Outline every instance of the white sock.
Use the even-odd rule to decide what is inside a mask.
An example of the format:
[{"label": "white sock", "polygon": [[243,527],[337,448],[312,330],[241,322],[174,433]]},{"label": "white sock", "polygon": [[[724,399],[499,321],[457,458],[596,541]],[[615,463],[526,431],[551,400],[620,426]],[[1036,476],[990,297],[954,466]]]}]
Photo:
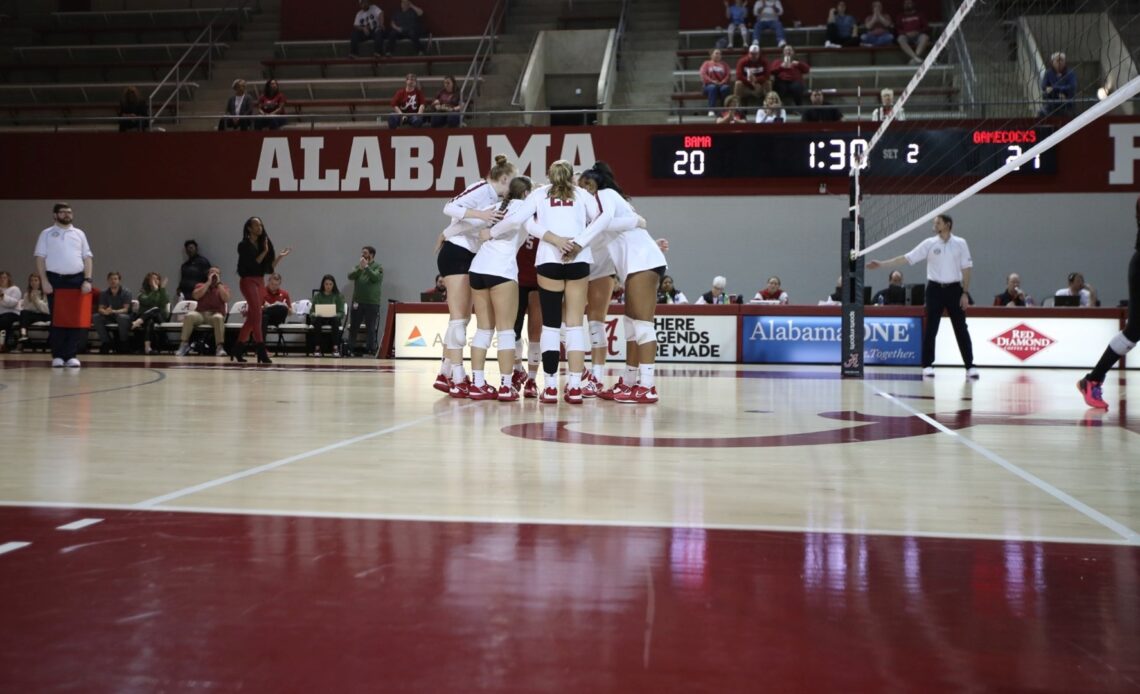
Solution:
[{"label": "white sock", "polygon": [[516,361],[512,370],[522,373],[526,373],[526,368],[521,361]]},{"label": "white sock", "polygon": [[545,376],[545,387],[550,388],[557,390],[558,386],[558,375],[546,373]]},{"label": "white sock", "polygon": [[457,364],[452,366],[452,381],[458,384],[465,380],[466,376],[464,368],[462,364]]},{"label": "white sock", "polygon": [[447,375],[451,373],[452,365],[449,359],[444,356],[441,360],[440,371],[438,372],[442,375]]},{"label": "white sock", "polygon": [[604,364],[595,364],[597,365],[592,365],[591,370],[593,377],[599,381],[601,381],[604,375],[604,371],[605,367]]},{"label": "white sock", "polygon": [[528,368],[527,373],[529,380],[535,380],[537,373],[537,365],[533,364],[528,364]]},{"label": "white sock", "polygon": [[509,375],[501,375],[501,387],[509,387],[512,385],[511,376]]},{"label": "white sock", "polygon": [[567,388],[576,388],[580,386],[581,378],[581,374],[576,372],[572,372],[568,374],[568,379]]},{"label": "white sock", "polygon": [[645,388],[653,388],[655,384],[654,376],[655,364],[643,364],[639,366],[640,385]]},{"label": "white sock", "polygon": [[639,367],[626,365],[622,381],[627,385],[631,385],[636,383],[639,376]]},{"label": "white sock", "polygon": [[474,385],[481,388],[485,385],[485,376],[483,370],[473,370],[472,373]]}]

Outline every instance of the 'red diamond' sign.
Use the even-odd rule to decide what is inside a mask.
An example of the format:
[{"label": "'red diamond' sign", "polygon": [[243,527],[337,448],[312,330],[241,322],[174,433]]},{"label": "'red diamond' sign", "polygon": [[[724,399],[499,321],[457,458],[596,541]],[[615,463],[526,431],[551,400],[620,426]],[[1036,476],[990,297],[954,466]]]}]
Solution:
[{"label": "'red diamond' sign", "polygon": [[993,344],[1024,362],[1037,353],[1043,350],[1056,341],[1023,323],[991,339]]}]

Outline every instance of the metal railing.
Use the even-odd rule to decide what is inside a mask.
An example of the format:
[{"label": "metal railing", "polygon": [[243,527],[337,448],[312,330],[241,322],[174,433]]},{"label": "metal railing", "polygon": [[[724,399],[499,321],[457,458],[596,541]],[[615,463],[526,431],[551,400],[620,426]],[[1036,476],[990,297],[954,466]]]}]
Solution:
[{"label": "metal railing", "polygon": [[495,44],[509,5],[509,0],[498,0],[491,13],[467,73],[464,77],[460,89],[460,105],[461,121],[467,110],[467,106],[474,97],[478,89],[487,62],[494,52]]},{"label": "metal railing", "polygon": [[[951,38],[955,59],[961,69],[962,85],[966,103],[973,105],[977,99],[977,77],[968,44],[964,33],[965,25],[961,25]],[[957,8],[952,0],[943,0],[942,4],[944,16],[952,17]],[[976,6],[974,12],[979,10]]]}]

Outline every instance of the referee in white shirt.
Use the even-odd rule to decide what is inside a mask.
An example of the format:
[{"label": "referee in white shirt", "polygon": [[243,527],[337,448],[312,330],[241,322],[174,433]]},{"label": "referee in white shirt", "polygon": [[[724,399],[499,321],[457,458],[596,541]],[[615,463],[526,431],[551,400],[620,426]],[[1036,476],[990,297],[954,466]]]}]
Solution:
[{"label": "referee in white shirt", "polygon": [[867,263],[867,269],[887,268],[904,264],[912,265],[927,259],[927,286],[925,294],[926,328],[923,337],[922,363],[924,376],[934,376],[935,342],[943,310],[948,312],[968,378],[978,379],[978,372],[973,363],[972,343],[966,324],[966,312],[968,305],[968,289],[971,277],[972,260],[966,240],[952,234],[953,219],[947,215],[938,215],[932,224],[937,236],[926,239],[907,254],[883,261],[872,260]]},{"label": "referee in white shirt", "polygon": [[[54,289],[80,289],[83,294],[91,293],[91,281],[93,256],[85,233],[72,225],[73,211],[68,203],[57,203],[53,209],[55,224],[41,232],[34,251],[37,272],[41,279],[41,285],[54,313]],[[79,367],[80,363],[76,356],[81,342],[88,333],[88,328],[65,328],[52,325],[50,336],[53,367]]]}]

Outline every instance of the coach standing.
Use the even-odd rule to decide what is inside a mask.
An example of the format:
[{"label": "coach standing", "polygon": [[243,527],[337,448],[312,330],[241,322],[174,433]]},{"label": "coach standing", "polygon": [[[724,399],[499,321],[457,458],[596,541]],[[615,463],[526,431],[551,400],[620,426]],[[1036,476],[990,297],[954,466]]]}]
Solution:
[{"label": "coach standing", "polygon": [[909,253],[884,261],[870,260],[865,267],[870,270],[927,261],[927,286],[925,294],[926,328],[923,337],[923,352],[922,356],[923,376],[934,376],[935,342],[943,310],[948,312],[968,378],[977,379],[979,375],[973,363],[972,343],[966,324],[966,311],[968,307],[968,289],[971,277],[972,260],[966,240],[952,234],[953,219],[947,215],[939,215],[934,218],[933,229],[937,235],[923,241]]},{"label": "coach standing", "polygon": [[43,291],[47,295],[52,316],[52,326],[50,334],[53,367],[80,367],[80,362],[76,357],[81,340],[88,334],[90,316],[87,310],[88,327],[72,326],[73,320],[62,320],[56,311],[56,290],[69,289],[79,289],[82,294],[91,294],[93,258],[85,233],[72,225],[73,211],[68,203],[56,203],[53,208],[54,224],[40,233],[34,252],[37,272],[40,277]]}]

